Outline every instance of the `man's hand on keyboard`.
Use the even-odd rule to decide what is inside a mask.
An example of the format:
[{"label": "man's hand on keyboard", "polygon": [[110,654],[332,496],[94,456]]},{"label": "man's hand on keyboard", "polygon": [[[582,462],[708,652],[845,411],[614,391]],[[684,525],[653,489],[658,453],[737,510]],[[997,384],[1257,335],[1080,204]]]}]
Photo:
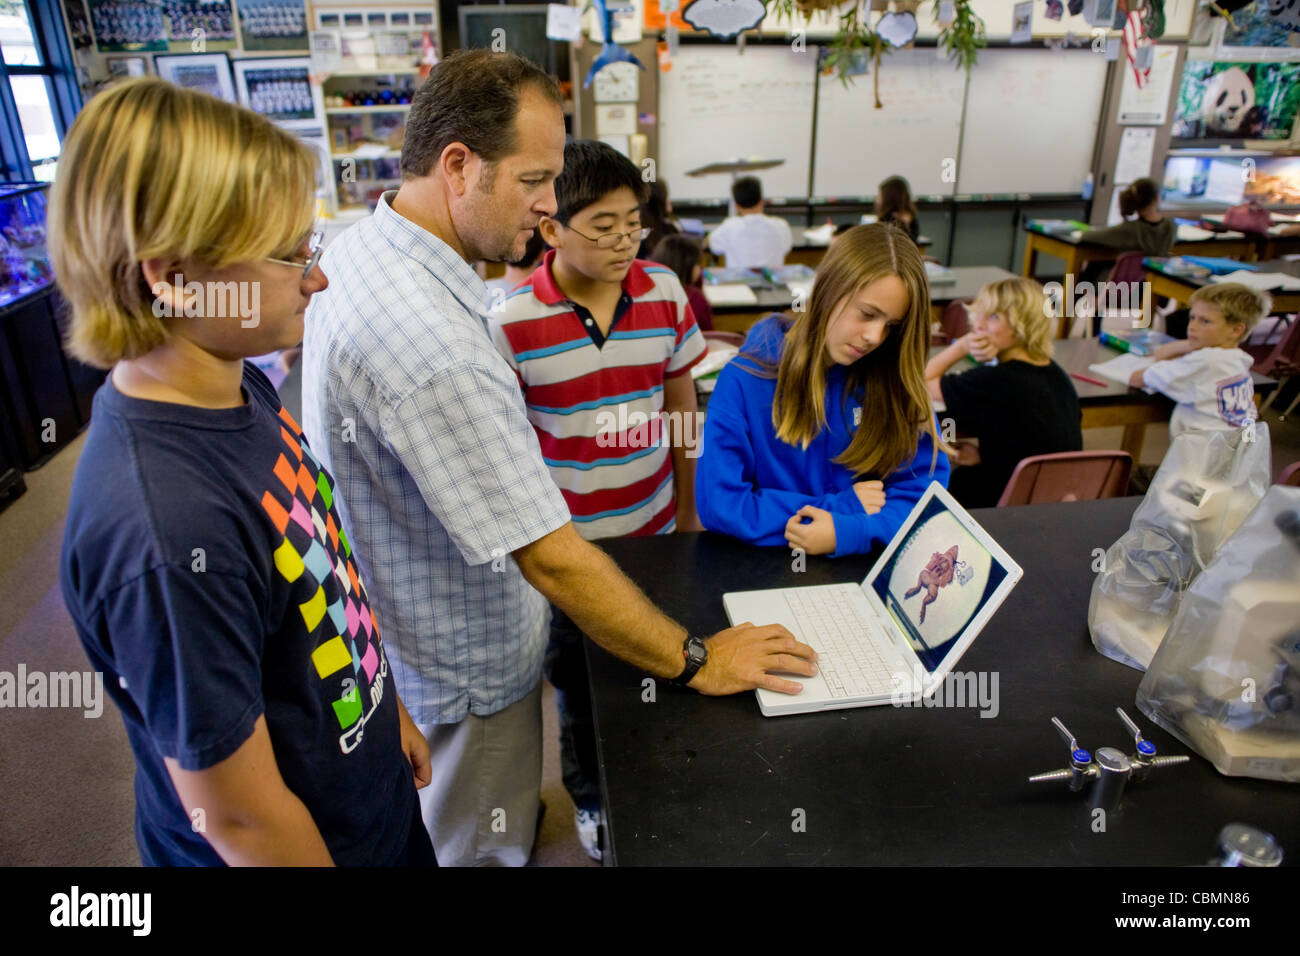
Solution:
[{"label": "man's hand on keyboard", "polygon": [[[833,518],[829,512],[810,505],[806,505],[788,520],[785,530],[785,537],[790,546],[801,548],[805,553],[816,555],[832,553],[837,545]],[[803,522],[805,518],[810,519],[807,524]]]},{"label": "man's hand on keyboard", "polygon": [[809,676],[816,675],[816,651],[800,642],[783,625],[756,626],[744,623],[718,633],[707,639],[708,660],[687,685],[704,695],[727,695],[760,687],[777,692],[796,694],[802,690],[802,684],[767,673],[773,671]]},{"label": "man's hand on keyboard", "polygon": [[853,488],[867,515],[873,515],[877,513],[883,508],[886,498],[882,480],[872,480],[870,481],[859,481],[854,484]]}]

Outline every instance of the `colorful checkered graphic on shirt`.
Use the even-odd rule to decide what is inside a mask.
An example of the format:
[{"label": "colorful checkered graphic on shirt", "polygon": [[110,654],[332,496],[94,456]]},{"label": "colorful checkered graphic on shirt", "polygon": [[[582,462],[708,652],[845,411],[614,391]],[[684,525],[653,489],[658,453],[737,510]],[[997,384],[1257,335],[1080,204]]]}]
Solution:
[{"label": "colorful checkered graphic on shirt", "polygon": [[334,483],[307,446],[297,422],[281,408],[283,449],[273,468],[273,478],[261,504],[283,537],[273,556],[280,575],[299,588],[298,609],[307,632],[317,640],[311,659],[320,680],[336,680],[339,692],[331,704],[343,732],[339,743],[346,753],[359,741],[368,714],[366,703],[378,706],[388,668],[381,640],[371,612],[369,600],[357,572],[351,549],[334,503]]}]

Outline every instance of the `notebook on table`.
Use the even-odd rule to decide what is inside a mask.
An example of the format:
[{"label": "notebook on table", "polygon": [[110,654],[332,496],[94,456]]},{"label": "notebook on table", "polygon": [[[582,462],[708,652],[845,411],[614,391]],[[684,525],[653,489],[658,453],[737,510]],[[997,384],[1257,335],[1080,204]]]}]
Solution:
[{"label": "notebook on table", "polygon": [[722,598],[731,625],[747,622],[780,624],[818,652],[819,673],[813,677],[793,676],[804,687],[798,695],[788,695],[761,689],[756,691],[761,713],[771,716],[890,704],[907,705],[935,691],[949,674],[1024,573],[1018,565],[936,481],[926,491],[863,582],[728,593]]}]

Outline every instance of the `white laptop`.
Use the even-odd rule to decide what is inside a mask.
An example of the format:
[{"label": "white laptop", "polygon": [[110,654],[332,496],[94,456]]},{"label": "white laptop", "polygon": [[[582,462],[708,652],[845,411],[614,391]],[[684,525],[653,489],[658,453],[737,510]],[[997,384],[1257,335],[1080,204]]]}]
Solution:
[{"label": "white laptop", "polygon": [[986,533],[937,481],[930,485],[863,582],[727,593],[722,597],[730,623],[781,624],[819,653],[817,676],[791,675],[804,686],[798,695],[789,695],[761,689],[756,691],[762,714],[771,716],[917,701],[939,687],[1024,573],[1011,557]]}]

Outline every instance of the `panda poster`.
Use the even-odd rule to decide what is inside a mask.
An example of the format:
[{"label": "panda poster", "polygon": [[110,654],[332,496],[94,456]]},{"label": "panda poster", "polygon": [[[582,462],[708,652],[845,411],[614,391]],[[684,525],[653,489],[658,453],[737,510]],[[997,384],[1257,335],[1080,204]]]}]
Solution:
[{"label": "panda poster", "polygon": [[1300,62],[1231,62],[1188,59],[1185,66],[1177,100],[1176,112],[1171,130],[1172,146],[1210,145],[1245,140],[1285,140],[1290,139],[1300,105]]}]

